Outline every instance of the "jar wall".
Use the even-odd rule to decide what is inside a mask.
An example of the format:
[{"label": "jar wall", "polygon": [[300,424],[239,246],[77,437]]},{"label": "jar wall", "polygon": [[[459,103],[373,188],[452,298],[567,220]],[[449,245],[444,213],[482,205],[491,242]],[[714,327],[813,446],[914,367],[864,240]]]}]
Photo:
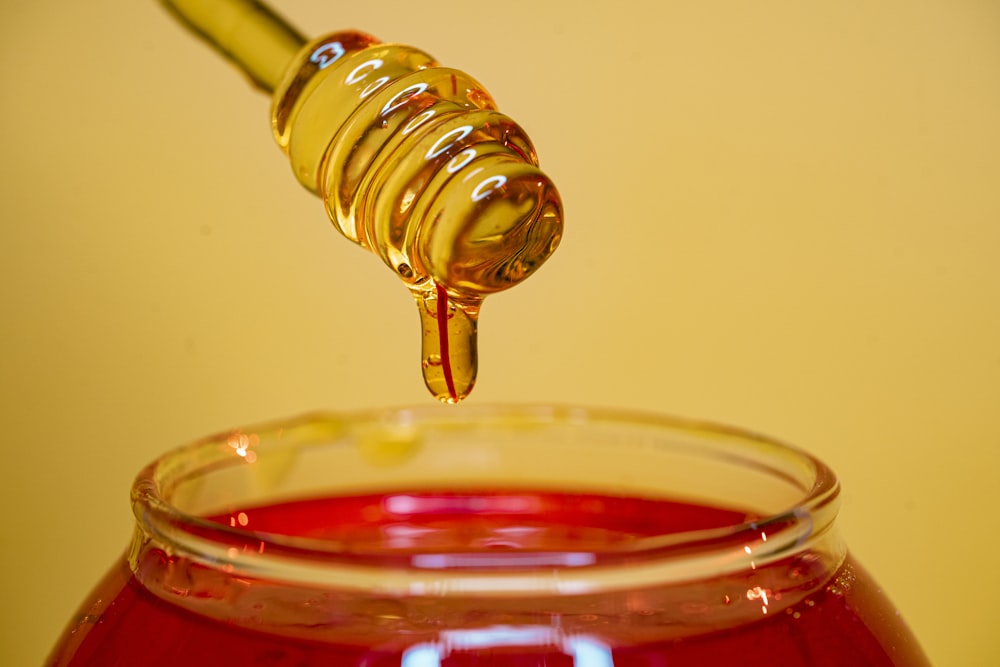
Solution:
[{"label": "jar wall", "polygon": [[276,660],[273,664],[442,665],[577,665],[581,667],[718,664],[750,655],[768,665],[927,665],[921,650],[883,592],[847,553],[836,529],[837,480],[825,465],[800,451],[756,435],[696,422],[570,408],[494,407],[450,413],[433,410],[384,411],[351,416],[319,415],[227,433],[170,453],[141,473],[134,488],[135,536],[127,554],[94,593],[53,654],[52,665],[102,664],[111,658],[153,665]]}]

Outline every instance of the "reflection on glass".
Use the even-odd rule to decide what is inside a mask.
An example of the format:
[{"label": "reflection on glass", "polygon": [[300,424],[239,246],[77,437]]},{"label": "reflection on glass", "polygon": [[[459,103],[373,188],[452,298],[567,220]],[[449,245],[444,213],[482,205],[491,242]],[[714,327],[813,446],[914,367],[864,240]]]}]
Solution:
[{"label": "reflection on glass", "polygon": [[439,642],[416,645],[404,651],[400,667],[442,667],[442,660],[454,653],[466,651],[484,653],[503,648],[516,648],[529,653],[540,650],[547,652],[557,651],[571,658],[571,667],[613,667],[614,663],[610,648],[594,638],[585,636],[565,636],[555,627],[527,627],[493,626],[484,629],[448,631],[443,633]]}]

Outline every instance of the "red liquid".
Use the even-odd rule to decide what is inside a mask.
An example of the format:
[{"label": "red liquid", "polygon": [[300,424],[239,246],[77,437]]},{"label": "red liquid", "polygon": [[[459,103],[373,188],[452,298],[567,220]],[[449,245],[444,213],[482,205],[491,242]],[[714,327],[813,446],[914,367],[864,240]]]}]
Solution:
[{"label": "red liquid", "polygon": [[[725,597],[727,608],[753,611],[743,623],[720,622],[716,630],[700,608],[664,609],[671,592],[637,590],[543,599],[526,606],[520,602],[427,597],[404,599],[315,593],[310,597],[284,591],[273,583],[234,578],[150,548],[137,557],[144,581],[156,581],[161,594],[187,604],[223,599],[238,609],[229,620],[208,619],[169,603],[142,587],[123,560],[105,577],[65,633],[50,658],[51,665],[245,666],[458,667],[670,667],[747,665],[833,667],[929,665],[905,625],[871,579],[850,558],[830,577],[789,604],[748,595]],[[733,525],[747,519],[743,513],[691,504],[607,497],[516,492],[483,494],[430,493],[319,499],[236,511],[218,521],[253,531],[348,542],[358,562],[401,563],[418,556],[450,555],[459,568],[469,566],[462,558],[477,554],[533,554],[545,559],[597,557],[637,537]],[[296,623],[300,611],[314,604],[327,610],[324,623]],[[700,591],[711,604],[720,604],[725,592],[706,581]],[[690,625],[676,620],[690,615]]]}]

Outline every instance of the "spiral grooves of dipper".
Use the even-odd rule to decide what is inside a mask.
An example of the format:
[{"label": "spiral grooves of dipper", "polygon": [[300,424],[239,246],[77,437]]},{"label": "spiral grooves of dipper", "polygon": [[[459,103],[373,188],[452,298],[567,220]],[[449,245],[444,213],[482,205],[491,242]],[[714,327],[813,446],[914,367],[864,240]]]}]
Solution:
[{"label": "spiral grooves of dipper", "polygon": [[478,317],[484,296],[517,284],[537,269],[557,247],[562,233],[562,204],[553,183],[538,169],[536,152],[522,128],[499,111],[487,91],[466,73],[442,67],[425,53],[411,47],[381,43],[361,32],[341,32],[313,41],[300,51],[275,94],[271,121],[277,143],[288,153],[294,173],[303,186],[323,197],[329,217],[344,235],[376,253],[409,287],[417,304],[422,331],[421,366],[425,384],[439,400],[455,404],[467,396],[476,382]]},{"label": "spiral grooves of dipper", "polygon": [[309,44],[299,55],[300,65],[278,90],[272,117],[277,141],[286,149],[300,183],[323,196],[331,220],[344,235],[377,253],[407,284],[418,290],[429,278],[457,294],[484,295],[510,287],[531,274],[554,250],[562,233],[561,203],[554,185],[537,167],[537,157],[528,136],[513,120],[498,112],[490,95],[478,82],[462,72],[439,66],[430,56],[412,47],[378,43],[365,34],[351,32],[332,35]]}]

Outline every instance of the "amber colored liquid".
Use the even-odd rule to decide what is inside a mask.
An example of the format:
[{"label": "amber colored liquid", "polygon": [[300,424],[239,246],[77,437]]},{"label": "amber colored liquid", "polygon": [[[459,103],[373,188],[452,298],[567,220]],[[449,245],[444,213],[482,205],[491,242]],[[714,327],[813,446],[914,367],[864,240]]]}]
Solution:
[{"label": "amber colored liquid", "polygon": [[477,320],[484,297],[517,284],[533,273],[557,249],[562,233],[562,203],[553,182],[539,169],[534,147],[521,127],[500,112],[487,90],[468,74],[442,66],[418,48],[382,43],[368,34],[352,30],[339,31],[307,42],[295,29],[258,0],[163,0],[165,6],[182,22],[240,68],[262,90],[273,93],[271,123],[275,139],[289,157],[294,175],[304,187],[322,198],[333,225],[348,238],[375,253],[408,286],[416,300],[422,331],[421,368],[426,386],[437,399],[454,405],[470,393],[478,376]]},{"label": "amber colored liquid", "polygon": [[362,33],[347,30],[312,41],[295,58],[284,81],[276,88],[272,110],[272,125],[277,142],[288,154],[294,173],[304,187],[324,198],[329,219],[346,237],[375,253],[406,284],[416,299],[423,331],[421,368],[427,388],[442,402],[457,403],[473,389],[477,370],[477,319],[484,297],[517,284],[533,273],[556,249],[562,234],[562,204],[554,185],[540,169],[534,148],[521,126],[499,112],[487,90],[464,72],[444,67],[423,51],[402,45],[382,44]]},{"label": "amber colored liquid", "polygon": [[[835,667],[925,666],[929,664],[889,602],[862,569],[849,558],[829,578],[783,610],[711,629],[711,618],[690,624],[674,622],[658,625],[656,609],[642,607],[652,599],[643,589],[608,594],[608,599],[559,597],[558,613],[550,600],[526,612],[511,613],[513,602],[454,600],[432,595],[425,598],[346,600],[340,609],[333,594],[283,600],[280,591],[255,603],[253,622],[203,618],[153,595],[137,581],[124,560],[98,586],[51,655],[50,665],[211,665],[398,667],[677,667],[744,665]],[[218,521],[245,529],[347,543],[361,560],[391,565],[425,554],[475,555],[516,553],[596,555],[637,537],[732,525],[747,517],[731,510],[676,502],[516,491],[505,493],[429,493],[323,498],[234,511]],[[179,588],[175,576],[166,596],[213,598],[228,595],[237,606],[257,587],[275,586],[271,583],[201,576],[192,568]],[[183,560],[153,549],[139,561],[145,576],[167,580],[168,570],[183,566]],[[331,604],[327,623],[297,627],[288,622],[300,605]],[[706,599],[722,596],[710,580],[703,585]],[[755,609],[762,601],[732,600]]]}]

